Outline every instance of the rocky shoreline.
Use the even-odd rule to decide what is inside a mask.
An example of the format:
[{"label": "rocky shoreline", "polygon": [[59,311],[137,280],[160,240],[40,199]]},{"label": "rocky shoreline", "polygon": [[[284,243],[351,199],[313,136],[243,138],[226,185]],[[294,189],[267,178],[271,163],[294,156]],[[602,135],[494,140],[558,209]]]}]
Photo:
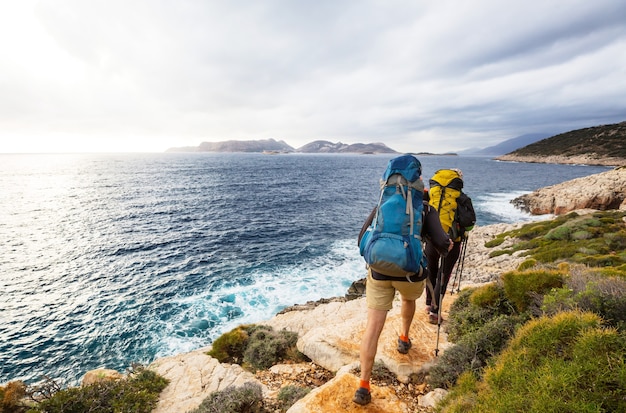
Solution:
[{"label": "rocky shoreline", "polygon": [[544,163],[563,164],[586,165],[615,166],[626,166],[626,159],[614,157],[605,157],[595,156],[595,154],[588,154],[573,156],[560,156],[556,155],[542,156],[524,156],[507,154],[495,158],[496,160],[503,161],[521,162],[530,163]]},{"label": "rocky shoreline", "polygon": [[[351,400],[359,378],[353,372],[358,366],[360,341],[366,322],[366,306],[364,297],[349,300],[344,297],[336,297],[294,306],[284,310],[269,320],[259,323],[299,333],[298,349],[313,361],[309,364],[280,366],[272,368],[289,377],[294,376],[302,369],[320,369],[335,373],[333,378],[315,389],[291,408],[288,413],[328,411],[348,412],[357,407]],[[209,346],[192,352],[158,359],[148,367],[170,380],[169,386],[163,391],[155,413],[190,410],[196,407],[212,392],[222,390],[231,385],[240,386],[247,382],[260,383],[266,398],[276,397],[277,390],[271,388],[256,376],[244,370],[238,365],[222,364],[207,355]],[[381,409],[372,411],[406,411],[408,401],[397,398],[396,393],[414,394],[426,412],[432,395],[426,397],[424,388],[419,389],[408,380],[411,374],[425,374],[435,358],[437,326],[430,324],[426,313],[418,310],[411,330],[411,337],[415,337],[414,346],[407,355],[398,354],[395,348],[400,317],[400,303],[398,298],[390,312],[380,340],[378,357],[393,374],[397,375],[399,382],[395,390],[385,386],[373,386],[374,400],[371,407]],[[483,245],[500,233],[519,227],[520,224],[498,224],[476,228],[470,232],[465,263],[461,283],[462,288],[496,280],[502,273],[516,268],[524,258],[513,256],[488,257],[490,250]],[[443,351],[449,345],[443,328],[438,347]],[[456,296],[449,294],[451,298],[444,301],[443,312],[445,320],[450,304]],[[424,294],[418,301],[418,309],[425,308]]]},{"label": "rocky shoreline", "polygon": [[535,215],[551,214],[560,215],[576,210],[585,209],[603,210],[616,209],[626,209],[626,167],[618,167],[612,170],[590,176],[578,178],[555,185],[542,188],[514,199],[512,202],[516,207]]},{"label": "rocky shoreline", "polygon": [[[373,402],[364,409],[351,402],[354,390],[358,385],[359,346],[366,322],[366,306],[362,288],[355,284],[345,297],[335,297],[289,307],[262,323],[277,329],[284,329],[298,333],[298,349],[313,361],[308,363],[274,366],[268,371],[252,374],[236,364],[221,363],[206,354],[210,347],[155,360],[149,368],[171,381],[162,392],[155,413],[184,412],[194,409],[211,393],[250,382],[260,384],[265,400],[275,400],[280,386],[297,381],[316,388],[289,409],[288,413],[373,411],[380,412],[432,412],[433,406],[442,396],[442,389],[429,390],[424,383],[410,383],[410,375],[425,376],[436,357],[435,348],[444,351],[449,346],[444,327],[437,343],[437,326],[430,324],[425,311],[424,293],[418,301],[418,308],[410,333],[414,344],[408,355],[399,354],[395,348],[400,320],[400,301],[396,299],[380,339],[377,357],[398,379],[393,383],[372,384]],[[626,167],[621,168],[540,189],[518,201],[518,206],[536,214],[558,214],[576,210],[580,213],[593,212],[589,209],[626,209]],[[524,259],[517,254],[489,257],[493,249],[485,247],[486,242],[505,232],[521,227],[524,223],[476,226],[469,234],[460,288],[465,288],[495,281],[504,273],[517,268]],[[456,295],[449,292],[442,306],[444,321]],[[512,241],[507,240],[497,248],[504,249],[510,246]]]}]

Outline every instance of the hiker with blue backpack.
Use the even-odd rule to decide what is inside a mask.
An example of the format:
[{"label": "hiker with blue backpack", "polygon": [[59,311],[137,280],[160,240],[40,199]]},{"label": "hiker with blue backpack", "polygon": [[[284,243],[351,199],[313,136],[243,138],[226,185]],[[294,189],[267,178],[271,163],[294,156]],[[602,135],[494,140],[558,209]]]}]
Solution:
[{"label": "hiker with blue backpack", "polygon": [[452,250],[443,258],[439,253],[436,246],[426,242],[425,253],[430,271],[427,282],[426,297],[426,311],[429,315],[429,323],[440,325],[442,321],[441,314],[441,305],[453,269],[460,255],[462,247],[467,241],[467,234],[473,227],[476,221],[476,217],[471,200],[462,190],[463,186],[463,175],[461,169],[442,169],[437,171],[429,181],[430,187],[428,191],[429,205],[438,211],[442,227],[454,242]]},{"label": "hiker with blue backpack", "polygon": [[360,383],[352,402],[365,405],[371,402],[370,380],[377,349],[378,341],[382,332],[388,312],[391,308],[396,291],[401,294],[401,328],[397,343],[397,351],[402,354],[407,354],[412,346],[409,334],[416,307],[416,300],[423,293],[425,281],[427,277],[426,260],[423,252],[422,243],[425,239],[444,257],[453,246],[453,242],[442,228],[437,210],[423,201],[424,187],[421,177],[421,164],[416,157],[406,154],[390,160],[381,180],[381,189],[378,203],[368,217],[359,235],[358,241],[360,252],[369,267],[366,283],[367,322],[360,348]]}]

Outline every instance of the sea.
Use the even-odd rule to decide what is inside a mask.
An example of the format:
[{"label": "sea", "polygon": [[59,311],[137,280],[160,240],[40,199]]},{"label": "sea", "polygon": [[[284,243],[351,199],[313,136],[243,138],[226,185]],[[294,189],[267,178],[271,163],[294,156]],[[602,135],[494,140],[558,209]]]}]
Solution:
[{"label": "sea", "polygon": [[[267,320],[287,306],[330,297],[343,296],[352,282],[364,277],[365,269],[356,241],[365,218],[377,202],[380,177],[392,155],[322,154],[277,154],[154,153],[143,154],[0,154],[0,384],[19,379],[34,384],[47,377],[65,385],[76,385],[87,370],[103,367],[124,371],[134,363],[148,364],[157,358],[182,353],[210,345],[215,338],[239,325]],[[514,208],[510,200],[535,189],[608,170],[609,167],[501,162],[485,157],[420,155],[425,183],[439,168],[460,168],[464,175],[466,193],[473,199],[479,226],[539,219]]]}]

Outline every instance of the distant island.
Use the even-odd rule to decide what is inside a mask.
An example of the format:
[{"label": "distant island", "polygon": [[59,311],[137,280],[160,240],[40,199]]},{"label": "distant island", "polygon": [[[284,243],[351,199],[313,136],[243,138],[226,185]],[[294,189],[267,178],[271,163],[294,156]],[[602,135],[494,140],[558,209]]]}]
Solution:
[{"label": "distant island", "polygon": [[[251,140],[247,141],[239,140],[232,140],[216,142],[203,142],[198,146],[178,147],[170,148],[165,152],[200,152],[233,153],[239,152],[248,153],[260,153],[273,155],[291,153],[327,153],[346,154],[350,153],[359,154],[397,154],[399,152],[389,147],[383,143],[364,143],[346,144],[339,142],[335,143],[323,140],[316,140],[298,148],[293,148],[282,140],[268,139],[263,140]],[[457,156],[454,153],[439,154],[424,152],[414,154],[419,156],[436,155]]]},{"label": "distant island", "polygon": [[165,152],[234,152],[257,153],[275,154],[286,153],[355,153],[366,154],[399,153],[382,143],[368,143],[370,144],[358,143],[354,144],[334,143],[329,141],[319,140],[309,143],[299,148],[293,148],[282,140],[268,139],[263,140],[251,140],[247,141],[237,140],[232,140],[216,142],[202,142],[199,146],[193,147],[186,147],[170,148]]}]

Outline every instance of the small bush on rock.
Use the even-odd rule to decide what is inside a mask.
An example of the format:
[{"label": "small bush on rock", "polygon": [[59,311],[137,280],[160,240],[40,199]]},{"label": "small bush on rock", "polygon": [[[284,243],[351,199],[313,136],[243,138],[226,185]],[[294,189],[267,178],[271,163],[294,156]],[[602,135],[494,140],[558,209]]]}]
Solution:
[{"label": "small bush on rock", "polygon": [[223,363],[233,363],[238,364],[242,363],[244,354],[247,344],[248,338],[248,334],[247,330],[250,326],[239,326],[229,332],[223,334],[214,341],[211,349],[207,354],[212,357]]},{"label": "small bush on rock", "polygon": [[266,369],[282,361],[288,360],[298,362],[307,360],[306,356],[297,350],[296,344],[298,337],[296,333],[285,330],[275,331],[272,327],[264,325],[246,325],[240,326],[217,338],[214,342],[211,350],[206,353],[222,362],[239,364],[251,371]]},{"label": "small bush on rock", "polygon": [[265,326],[255,326],[249,330],[249,338],[244,355],[244,366],[252,370],[259,370],[266,369],[286,359],[289,353],[293,356],[298,336],[297,333],[286,331],[288,330],[274,331],[271,327]]},{"label": "small bush on rock", "polygon": [[280,404],[281,411],[286,412],[290,407],[309,393],[311,389],[305,387],[290,385],[282,387],[277,395],[277,399]]},{"label": "small bush on rock", "polygon": [[189,413],[259,413],[263,412],[263,399],[261,386],[255,383],[248,382],[239,387],[230,386],[221,391],[215,392],[202,401],[199,407]]},{"label": "small bush on rock", "polygon": [[[156,405],[160,393],[166,386],[168,381],[154,372],[145,368],[135,366],[129,373],[128,377],[122,380],[100,381],[87,386],[64,389],[58,391],[43,400],[29,411],[29,413],[43,412],[48,413],[80,413],[89,412],[114,413],[121,412],[150,413]],[[40,394],[48,394],[47,390],[43,390]]]}]

